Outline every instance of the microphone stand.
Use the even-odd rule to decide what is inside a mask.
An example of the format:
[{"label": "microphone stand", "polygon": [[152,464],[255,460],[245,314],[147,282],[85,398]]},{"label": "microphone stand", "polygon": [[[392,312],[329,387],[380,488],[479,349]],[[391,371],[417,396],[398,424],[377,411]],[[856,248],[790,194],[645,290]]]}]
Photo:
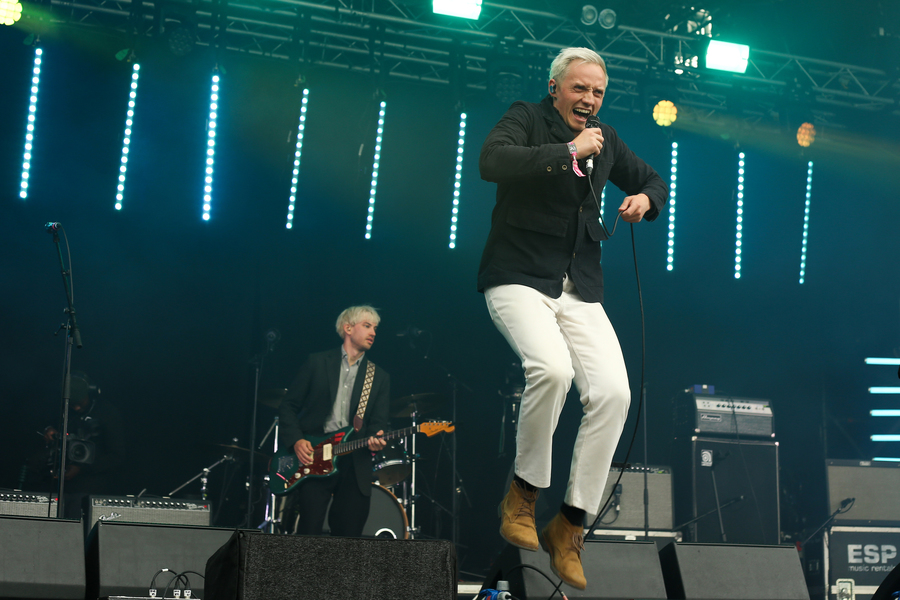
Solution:
[{"label": "microphone stand", "polygon": [[67,300],[67,307],[64,311],[67,315],[67,322],[61,325],[54,335],[58,334],[61,329],[66,329],[66,336],[64,358],[64,369],[62,399],[62,424],[58,477],[58,489],[57,518],[64,518],[64,494],[67,451],[68,417],[69,405],[71,397],[71,361],[72,345],[82,348],[80,331],[77,325],[71,283],[71,273],[65,266],[61,250],[57,224],[48,224],[47,231],[52,234],[59,258],[62,278]]}]

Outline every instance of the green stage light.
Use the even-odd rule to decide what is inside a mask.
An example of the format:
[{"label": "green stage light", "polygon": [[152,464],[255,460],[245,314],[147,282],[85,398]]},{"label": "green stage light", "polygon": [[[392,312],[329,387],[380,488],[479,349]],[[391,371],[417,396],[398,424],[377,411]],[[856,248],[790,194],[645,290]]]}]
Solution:
[{"label": "green stage light", "polygon": [[709,42],[706,57],[706,65],[708,69],[720,70],[738,73],[744,73],[747,67],[749,56],[749,46],[713,40]]},{"label": "green stage light", "polygon": [[475,20],[479,18],[482,6],[482,0],[433,0],[433,13]]}]

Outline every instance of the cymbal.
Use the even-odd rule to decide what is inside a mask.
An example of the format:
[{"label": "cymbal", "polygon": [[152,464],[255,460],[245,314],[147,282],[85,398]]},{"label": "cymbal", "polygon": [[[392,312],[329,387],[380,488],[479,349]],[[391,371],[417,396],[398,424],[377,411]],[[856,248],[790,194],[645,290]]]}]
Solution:
[{"label": "cymbal", "polygon": [[258,402],[263,405],[277,409],[281,402],[287,391],[287,388],[273,388],[275,389],[260,390],[258,398]]},{"label": "cymbal", "polygon": [[438,409],[444,404],[444,400],[443,396],[433,393],[422,393],[407,396],[397,399],[391,402],[391,411],[393,417],[409,417],[414,411],[418,415],[422,415]]},{"label": "cymbal", "polygon": [[[214,444],[214,445],[228,450],[229,451],[241,455],[238,457],[244,460],[250,451],[246,448],[241,447],[236,445],[222,444]],[[259,451],[253,452],[254,456],[257,460],[268,459],[269,457],[268,455]]]}]

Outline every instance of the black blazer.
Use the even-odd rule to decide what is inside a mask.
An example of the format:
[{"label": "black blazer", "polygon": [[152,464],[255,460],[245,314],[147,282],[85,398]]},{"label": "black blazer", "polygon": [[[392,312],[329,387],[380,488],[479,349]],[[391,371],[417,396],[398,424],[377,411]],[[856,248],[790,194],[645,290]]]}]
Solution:
[{"label": "black blazer", "polygon": [[[515,102],[489,134],[482,148],[479,165],[482,179],[499,184],[491,226],[478,273],[478,291],[501,284],[520,284],[532,287],[553,298],[561,296],[563,275],[568,272],[582,297],[589,302],[602,302],[603,294],[600,241],[606,238],[598,222],[599,214],[586,177],[578,177],[573,171],[566,144],[575,138],[548,96],[539,104]],[[595,160],[591,181],[598,197],[606,182],[610,181],[629,195],[644,193],[650,198],[651,208],[644,217],[651,221],[657,217],[668,199],[668,186],[654,170],[632,152],[611,126],[601,123],[604,140],[602,152]],[[585,172],[585,161],[579,161],[580,171]]]},{"label": "black blazer", "polygon": [[[309,435],[321,435],[325,433],[323,427],[334,405],[339,379],[342,354],[340,348],[310,355],[299,371],[279,407],[279,441],[282,447],[291,448],[299,440]],[[352,434],[352,438],[357,439],[372,436],[380,430],[389,430],[390,382],[388,373],[376,365],[374,378],[361,430]],[[367,496],[371,495],[372,481],[372,465],[371,454],[368,449],[360,449],[339,460],[353,460],[360,491]],[[361,361],[351,396],[351,415],[355,415],[359,402],[369,359],[364,357]]]}]

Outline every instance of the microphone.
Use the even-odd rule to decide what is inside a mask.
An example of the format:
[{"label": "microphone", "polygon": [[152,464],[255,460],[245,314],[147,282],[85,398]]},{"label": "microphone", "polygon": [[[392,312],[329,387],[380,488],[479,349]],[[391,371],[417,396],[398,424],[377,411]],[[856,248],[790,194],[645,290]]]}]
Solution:
[{"label": "microphone", "polygon": [[[592,114],[587,119],[586,123],[585,128],[600,128],[601,124],[597,116]],[[593,161],[594,155],[590,155],[586,160],[586,170],[588,175],[590,175],[593,169]]]},{"label": "microphone", "polygon": [[44,225],[46,232],[54,234],[57,233],[62,226],[61,223],[55,222],[49,222]]},{"label": "microphone", "polygon": [[855,502],[855,498],[847,498],[843,500],[842,500],[840,505],[840,509],[842,510],[846,508],[854,502]]}]

